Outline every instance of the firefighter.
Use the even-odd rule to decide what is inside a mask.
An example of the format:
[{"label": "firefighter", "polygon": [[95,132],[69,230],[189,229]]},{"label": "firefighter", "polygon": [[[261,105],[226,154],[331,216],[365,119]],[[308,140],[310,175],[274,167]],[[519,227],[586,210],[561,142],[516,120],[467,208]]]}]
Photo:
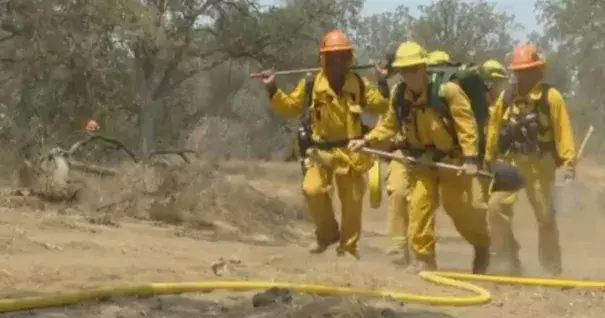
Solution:
[{"label": "firefighter", "polygon": [[[544,82],[544,69],[546,62],[534,44],[523,44],[515,48],[509,66],[514,75],[514,80],[500,95],[496,103],[489,123],[486,150],[486,162],[493,162],[500,160],[510,163],[518,167],[526,179],[526,193],[538,223],[538,251],[540,264],[551,275],[560,275],[562,271],[562,261],[558,227],[552,203],[552,189],[555,179],[555,173],[558,168],[562,168],[566,179],[573,179],[575,175],[576,152],[571,125],[566,104],[562,95],[557,89]],[[513,205],[516,201],[516,193],[499,192],[491,195],[488,214],[493,242],[492,248],[498,259],[506,263],[505,269],[511,274],[520,274],[522,269],[518,254],[520,247],[513,234],[512,225]]]},{"label": "firefighter", "polygon": [[[363,135],[362,112],[367,112],[379,115],[385,112],[388,107],[388,86],[386,82],[387,70],[377,66],[378,86],[374,85],[353,71],[354,57],[354,48],[346,35],[340,31],[329,31],[322,39],[319,50],[321,71],[300,81],[293,91],[288,93],[276,87],[274,71],[264,71],[264,83],[268,90],[273,110],[286,117],[295,117],[303,115],[307,119],[300,122],[298,143],[306,149],[301,149],[302,157],[313,150],[315,160],[304,160],[304,169],[303,192],[316,228],[316,241],[310,249],[310,253],[322,253],[333,244],[338,243],[337,255],[351,254],[358,259],[357,243],[361,234],[363,197],[366,191],[365,173],[372,167],[374,159],[368,155],[352,152],[346,148],[349,140]],[[331,186],[334,180],[337,188],[336,192],[341,202],[341,225],[337,223],[333,210],[331,196]]]},{"label": "firefighter", "polygon": [[[478,127],[468,98],[459,85],[449,81],[432,90],[428,72],[428,58],[426,50],[414,42],[405,42],[397,49],[392,66],[404,79],[396,86],[391,94],[391,105],[384,117],[376,127],[362,138],[352,140],[349,144],[349,149],[355,151],[372,144],[386,140],[401,132],[405,137],[406,142],[405,153],[421,161],[443,162],[460,165],[462,173],[443,169],[434,169],[421,164],[408,166],[409,188],[409,216],[408,239],[414,258],[411,268],[419,271],[437,269],[435,246],[435,213],[441,199],[445,212],[452,218],[459,233],[474,247],[475,255],[472,266],[473,273],[485,273],[489,263],[489,239],[484,209],[475,208],[471,201],[472,184],[478,169]],[[437,92],[437,96],[433,96],[432,91]]]}]

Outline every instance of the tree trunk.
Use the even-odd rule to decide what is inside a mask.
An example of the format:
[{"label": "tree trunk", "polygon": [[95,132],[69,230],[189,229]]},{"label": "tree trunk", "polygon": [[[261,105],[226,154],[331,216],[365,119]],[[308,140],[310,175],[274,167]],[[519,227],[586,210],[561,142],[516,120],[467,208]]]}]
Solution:
[{"label": "tree trunk", "polygon": [[154,101],[151,95],[151,90],[144,83],[140,84],[139,94],[141,101],[139,120],[140,126],[140,151],[139,155],[143,158],[147,158],[153,149],[154,145],[154,131],[155,117],[154,115],[157,102]]}]

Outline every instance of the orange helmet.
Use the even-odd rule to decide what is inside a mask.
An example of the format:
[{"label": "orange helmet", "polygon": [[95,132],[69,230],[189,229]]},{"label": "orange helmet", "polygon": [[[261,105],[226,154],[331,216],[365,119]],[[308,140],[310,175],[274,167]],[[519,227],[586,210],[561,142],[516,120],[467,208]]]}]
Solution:
[{"label": "orange helmet", "polygon": [[545,64],[545,60],[543,58],[540,54],[536,46],[528,43],[517,46],[510,57],[509,69],[514,71],[517,70],[522,70],[532,68],[539,67]]},{"label": "orange helmet", "polygon": [[88,131],[96,131],[100,130],[100,127],[98,123],[94,120],[90,120],[88,121],[87,122],[85,128]]},{"label": "orange helmet", "polygon": [[333,30],[326,33],[323,38],[320,45],[320,52],[323,53],[327,52],[344,51],[352,51],[353,47],[348,38],[342,31],[337,30]]}]

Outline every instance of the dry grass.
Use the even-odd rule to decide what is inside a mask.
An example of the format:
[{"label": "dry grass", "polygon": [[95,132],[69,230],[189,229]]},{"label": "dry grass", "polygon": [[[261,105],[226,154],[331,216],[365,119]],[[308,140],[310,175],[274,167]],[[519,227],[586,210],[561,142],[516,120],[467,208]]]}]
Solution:
[{"label": "dry grass", "polygon": [[[82,188],[72,202],[62,202],[63,208],[69,207],[71,212],[75,211],[89,215],[93,223],[110,225],[125,217],[165,224],[181,226],[178,235],[191,236],[199,236],[201,230],[206,237],[223,238],[245,238],[263,242],[282,242],[297,238],[301,234],[292,223],[307,220],[307,214],[303,212],[301,199],[294,187],[283,188],[284,182],[299,183],[295,165],[288,165],[284,167],[265,165],[255,162],[227,164],[222,165],[206,162],[196,161],[190,164],[175,161],[150,164],[125,163],[117,167],[120,175],[102,177],[78,172],[72,169],[70,183],[80,184]],[[284,178],[288,170],[294,178]],[[270,171],[279,168],[283,171]]]}]

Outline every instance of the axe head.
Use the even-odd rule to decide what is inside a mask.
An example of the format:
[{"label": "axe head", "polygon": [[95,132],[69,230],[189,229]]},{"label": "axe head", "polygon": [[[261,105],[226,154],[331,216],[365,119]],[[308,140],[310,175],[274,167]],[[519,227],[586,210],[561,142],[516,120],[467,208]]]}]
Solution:
[{"label": "axe head", "polygon": [[492,187],[492,191],[504,191],[511,192],[518,191],[524,188],[526,184],[526,179],[518,168],[504,162],[496,161],[491,164],[490,169],[494,175],[494,179]]}]

